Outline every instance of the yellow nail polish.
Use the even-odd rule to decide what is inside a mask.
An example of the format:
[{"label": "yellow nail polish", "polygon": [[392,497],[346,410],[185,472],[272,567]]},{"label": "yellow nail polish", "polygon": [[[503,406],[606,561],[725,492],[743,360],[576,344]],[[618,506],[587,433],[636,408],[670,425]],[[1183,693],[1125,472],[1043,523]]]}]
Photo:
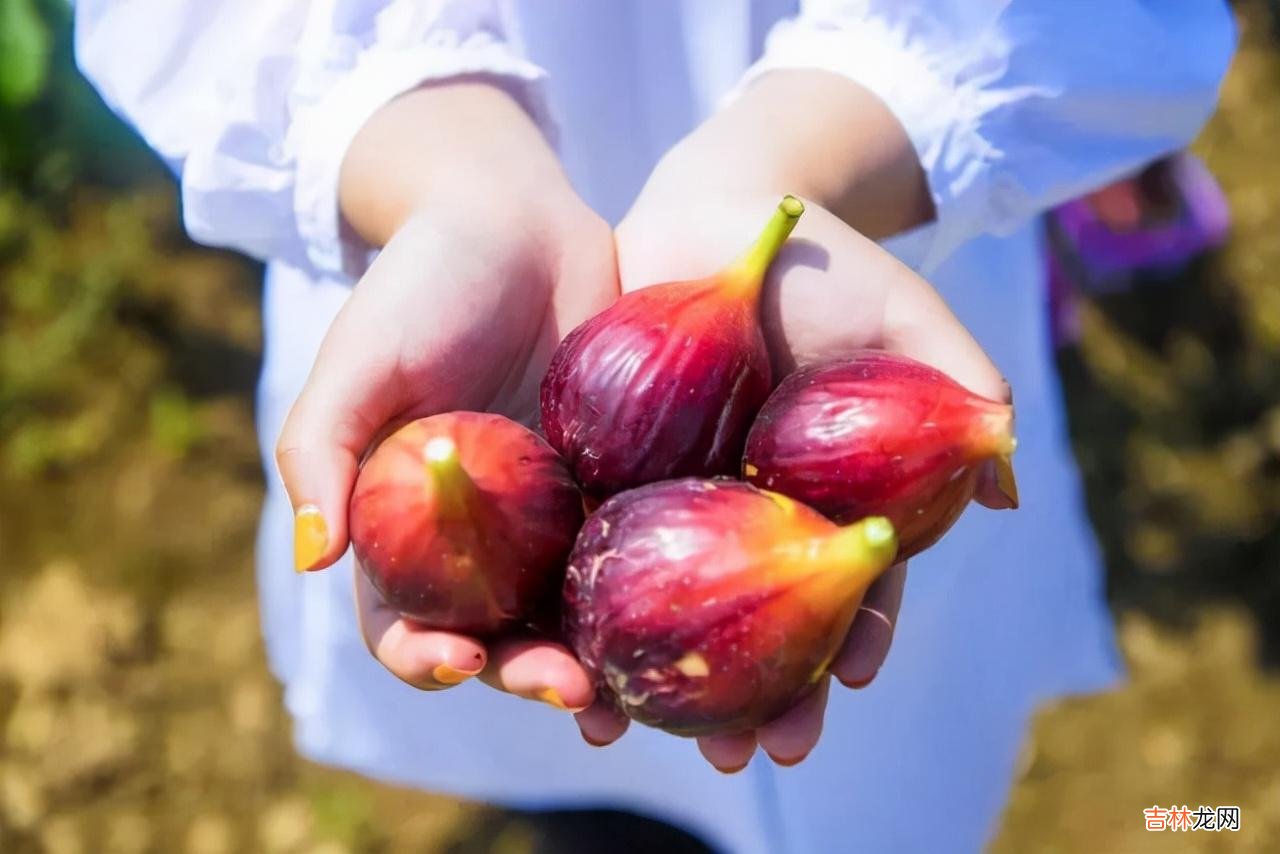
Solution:
[{"label": "yellow nail polish", "polygon": [[294,554],[296,571],[304,572],[312,568],[319,560],[325,551],[328,544],[328,534],[327,525],[318,507],[309,504],[299,507],[295,513]]},{"label": "yellow nail polish", "polygon": [[994,465],[995,469],[997,486],[1002,494],[1011,502],[1011,509],[1016,509],[1019,505],[1019,496],[1011,460],[1008,455],[1001,455],[996,457]]},{"label": "yellow nail polish", "polygon": [[440,664],[433,669],[432,674],[435,681],[444,685],[455,685],[463,682],[473,677],[477,673],[459,670],[447,664]]},{"label": "yellow nail polish", "polygon": [[535,693],[535,698],[558,709],[575,713],[584,710],[581,708],[570,708],[556,690],[552,688],[545,688]]}]

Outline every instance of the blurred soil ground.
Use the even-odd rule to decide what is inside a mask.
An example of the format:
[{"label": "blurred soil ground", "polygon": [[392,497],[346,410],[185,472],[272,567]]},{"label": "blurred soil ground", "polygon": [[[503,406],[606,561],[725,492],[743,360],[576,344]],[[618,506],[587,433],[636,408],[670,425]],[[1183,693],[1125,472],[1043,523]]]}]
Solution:
[{"label": "blurred soil ground", "polygon": [[[149,166],[117,188],[59,190],[66,203],[32,203],[42,183],[58,184],[56,161],[24,188],[0,186],[0,611],[0,852],[472,852],[595,851],[596,844],[567,842],[533,819],[379,785],[304,763],[293,754],[277,687],[264,668],[252,583],[252,548],[262,477],[252,426],[252,394],[260,346],[258,269],[231,256],[190,247],[177,230],[172,191]],[[1263,0],[1239,3],[1244,38],[1218,114],[1196,147],[1228,190],[1235,218],[1232,245],[1176,281],[1150,282],[1130,294],[1093,299],[1084,306],[1082,342],[1061,357],[1074,440],[1109,569],[1109,591],[1132,680],[1115,694],[1066,700],[1042,711],[1029,735],[1020,776],[993,847],[996,852],[1280,851],[1280,378],[1280,50]],[[1238,834],[1144,832],[1143,806],[1239,804],[1244,829]],[[637,850],[655,850],[651,827],[630,826]],[[578,819],[585,838],[619,840]]]}]

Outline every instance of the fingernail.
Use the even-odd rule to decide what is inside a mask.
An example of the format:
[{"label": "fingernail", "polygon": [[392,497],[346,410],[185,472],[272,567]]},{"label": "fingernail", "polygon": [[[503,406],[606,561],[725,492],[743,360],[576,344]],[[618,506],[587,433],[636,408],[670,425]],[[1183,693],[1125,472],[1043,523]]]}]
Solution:
[{"label": "fingernail", "polygon": [[1007,455],[999,455],[994,461],[997,488],[1010,501],[1010,509],[1017,509],[1019,505],[1019,496],[1011,460]]},{"label": "fingernail", "polygon": [[447,664],[440,664],[435,667],[432,672],[433,679],[437,682],[444,685],[454,685],[459,684],[477,675],[480,671],[474,671],[470,672],[457,669]]},{"label": "fingernail", "polygon": [[576,713],[584,710],[586,706],[574,708],[567,705],[557,691],[552,688],[545,688],[535,693],[535,698],[556,708],[565,711]]},{"label": "fingernail", "polygon": [[873,681],[878,672],[876,673],[874,673],[869,677],[859,680],[848,680],[840,679],[841,683],[847,687],[853,689],[863,689]]},{"label": "fingernail", "polygon": [[602,741],[598,741],[582,733],[583,740],[589,745],[595,748],[603,748],[608,746],[612,742]]},{"label": "fingernail", "polygon": [[312,504],[305,504],[298,508],[295,514],[294,553],[296,571],[300,573],[309,570],[319,561],[326,549],[328,542],[328,532],[326,523],[318,507]]},{"label": "fingernail", "polygon": [[713,766],[717,771],[725,775],[734,775],[744,770],[749,765],[749,761],[734,767],[726,768],[718,766]]},{"label": "fingernail", "polygon": [[808,752],[798,757],[787,759],[782,758],[769,754],[771,760],[777,765],[783,767],[792,767],[803,761],[808,756]]}]

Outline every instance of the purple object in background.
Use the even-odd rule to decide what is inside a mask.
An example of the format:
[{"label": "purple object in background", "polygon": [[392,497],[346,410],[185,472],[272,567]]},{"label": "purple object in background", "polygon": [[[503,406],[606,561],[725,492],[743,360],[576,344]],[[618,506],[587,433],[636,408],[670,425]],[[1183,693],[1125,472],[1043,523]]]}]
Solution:
[{"label": "purple object in background", "polygon": [[1047,216],[1049,309],[1055,347],[1073,343],[1078,337],[1075,303],[1081,293],[1115,293],[1131,287],[1137,275],[1173,276],[1198,256],[1221,245],[1226,240],[1230,219],[1227,199],[1210,172],[1196,156],[1183,152],[1158,161],[1139,173],[1054,209]]}]

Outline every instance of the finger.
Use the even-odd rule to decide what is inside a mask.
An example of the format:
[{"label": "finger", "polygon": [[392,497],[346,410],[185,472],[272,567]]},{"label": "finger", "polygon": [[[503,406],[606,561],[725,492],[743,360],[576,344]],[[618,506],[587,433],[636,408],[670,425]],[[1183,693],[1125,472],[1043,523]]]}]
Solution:
[{"label": "finger", "polygon": [[594,690],[590,678],[571,652],[562,645],[541,639],[521,638],[508,638],[499,641],[491,646],[489,663],[480,677],[484,682],[500,690],[528,699],[538,700],[559,709],[577,713],[589,708],[594,698]]},{"label": "finger", "polygon": [[832,664],[831,671],[845,686],[855,688],[865,687],[877,674],[889,651],[900,606],[906,577],[906,563],[899,563],[889,569],[868,589],[844,643]]},{"label": "finger", "polygon": [[821,735],[829,690],[830,678],[824,676],[814,690],[779,718],[759,728],[756,734],[759,744],[776,764],[789,767],[797,764],[807,757],[816,745]]},{"label": "finger", "polygon": [[943,371],[979,395],[1001,400],[1007,392],[1001,373],[931,285],[894,256],[823,209],[814,207],[803,219],[770,271],[771,289],[766,291],[762,308],[762,320],[776,366],[784,373],[796,366],[843,356],[869,346],[901,353]]},{"label": "finger", "polygon": [[1011,459],[1007,456],[1001,456],[986,462],[979,471],[975,495],[975,501],[991,509],[1016,509],[1019,505],[1019,495]]},{"label": "finger", "polygon": [[890,273],[884,319],[884,344],[886,348],[930,365],[944,372],[974,393],[992,400],[1008,401],[1010,389],[1002,374],[969,331],[952,312],[938,292],[923,279],[899,263]]},{"label": "finger", "polygon": [[305,385],[290,411],[278,439],[275,454],[277,466],[295,514],[295,568],[301,571],[319,569],[334,563],[347,548],[347,508],[358,468],[358,461],[376,434],[399,408],[401,389],[395,379],[394,360],[380,360],[370,352],[368,331],[363,329],[360,307],[351,305],[359,297],[353,297],[327,333]]},{"label": "finger", "polygon": [[604,699],[598,699],[585,710],[576,714],[575,718],[584,740],[593,746],[602,747],[612,743],[622,737],[629,725],[629,719],[618,710],[612,701]]},{"label": "finger", "polygon": [[843,228],[827,236],[832,245],[833,267],[842,264],[855,266],[863,286],[860,291],[880,294],[883,313],[880,319],[879,346],[910,357],[943,371],[970,390],[989,399],[1005,401],[1009,399],[1009,388],[1000,371],[930,283],[891,254],[852,229]]},{"label": "finger", "polygon": [[356,571],[356,600],[359,625],[367,647],[377,660],[398,678],[415,687],[425,690],[439,690],[453,686],[479,674],[486,664],[486,649],[477,640],[461,635],[429,629],[403,617],[383,601],[358,567]]},{"label": "finger", "polygon": [[697,739],[698,747],[704,758],[717,770],[726,774],[736,774],[748,765],[755,752],[757,743],[755,731],[748,731],[743,733],[739,733],[705,736]]},{"label": "finger", "polygon": [[295,513],[295,565],[300,571],[323,568],[338,559],[347,547],[347,509],[360,459],[383,429],[397,417],[405,415],[411,399],[427,410],[432,409],[423,398],[428,390],[402,381],[403,346],[397,333],[403,326],[403,318],[385,316],[388,307],[382,296],[386,289],[400,286],[408,270],[420,271],[426,262],[413,240],[392,241],[382,250],[328,329],[304,386],[287,417],[277,442],[276,461]]}]

